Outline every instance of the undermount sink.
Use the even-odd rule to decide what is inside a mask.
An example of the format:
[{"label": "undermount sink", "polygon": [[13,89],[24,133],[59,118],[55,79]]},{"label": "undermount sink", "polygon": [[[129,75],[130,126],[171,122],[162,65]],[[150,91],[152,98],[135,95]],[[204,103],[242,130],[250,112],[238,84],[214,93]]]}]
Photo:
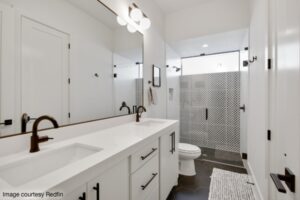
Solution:
[{"label": "undermount sink", "polygon": [[27,158],[21,159],[5,165],[0,166],[0,178],[12,186],[19,186],[36,179],[47,174],[71,164],[75,162],[83,159],[102,150],[103,149],[91,146],[82,144],[73,144],[68,146],[55,149],[45,152],[41,151],[35,155],[31,155]]},{"label": "undermount sink", "polygon": [[137,123],[137,125],[146,126],[151,126],[160,125],[166,123],[164,121],[154,120],[148,120],[146,121]]}]

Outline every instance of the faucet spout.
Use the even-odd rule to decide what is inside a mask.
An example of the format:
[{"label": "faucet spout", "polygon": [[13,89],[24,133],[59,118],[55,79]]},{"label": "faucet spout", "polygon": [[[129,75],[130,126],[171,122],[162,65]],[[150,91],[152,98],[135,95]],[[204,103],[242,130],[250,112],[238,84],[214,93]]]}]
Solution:
[{"label": "faucet spout", "polygon": [[49,121],[53,124],[54,128],[59,128],[59,126],[57,122],[53,117],[48,116],[44,115],[46,116],[40,116],[42,117],[37,118],[33,125],[33,127],[31,139],[31,144],[30,153],[32,153],[40,151],[39,147],[39,143],[45,142],[54,138],[50,138],[47,136],[41,136],[43,137],[38,136],[38,127],[40,123],[41,122],[45,120]]}]

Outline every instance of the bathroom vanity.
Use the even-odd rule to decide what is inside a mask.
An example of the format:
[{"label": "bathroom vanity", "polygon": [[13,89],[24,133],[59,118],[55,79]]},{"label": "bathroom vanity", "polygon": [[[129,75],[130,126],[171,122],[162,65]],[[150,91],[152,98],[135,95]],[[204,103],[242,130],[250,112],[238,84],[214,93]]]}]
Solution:
[{"label": "bathroom vanity", "polygon": [[173,120],[147,119],[142,119],[140,123],[134,122],[130,122],[110,128],[85,134],[77,137],[42,145],[39,152],[30,154],[28,151],[21,152],[7,156],[1,158],[0,167],[0,187],[5,193],[5,190],[18,192],[23,191],[32,191],[58,193],[64,195],[59,199],[68,200],[157,200],[165,200],[173,187],[177,185],[178,173],[178,122]]}]

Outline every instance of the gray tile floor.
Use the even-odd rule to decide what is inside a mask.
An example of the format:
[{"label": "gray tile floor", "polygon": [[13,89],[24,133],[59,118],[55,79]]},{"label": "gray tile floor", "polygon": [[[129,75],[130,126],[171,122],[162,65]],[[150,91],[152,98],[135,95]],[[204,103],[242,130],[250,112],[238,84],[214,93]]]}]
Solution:
[{"label": "gray tile floor", "polygon": [[195,160],[195,164],[197,175],[193,177],[180,176],[178,182],[178,186],[174,187],[167,200],[208,200],[210,183],[210,177],[214,168],[217,168],[234,172],[247,174],[247,170],[243,167],[243,163],[241,157],[238,153],[226,152],[218,150],[209,149],[201,148],[202,152],[202,156]]}]

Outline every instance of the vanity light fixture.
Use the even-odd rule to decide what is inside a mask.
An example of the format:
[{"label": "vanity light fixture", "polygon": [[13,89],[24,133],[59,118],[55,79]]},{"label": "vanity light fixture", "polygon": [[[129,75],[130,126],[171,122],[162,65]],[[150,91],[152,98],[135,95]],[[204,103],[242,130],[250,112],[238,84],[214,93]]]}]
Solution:
[{"label": "vanity light fixture", "polygon": [[132,3],[132,7],[129,6],[129,16],[142,30],[146,30],[150,28],[151,26],[151,22],[150,20],[141,10],[135,3]]},{"label": "vanity light fixture", "polygon": [[117,21],[119,25],[123,26],[127,25],[127,23],[124,19],[119,16],[117,16]]}]

